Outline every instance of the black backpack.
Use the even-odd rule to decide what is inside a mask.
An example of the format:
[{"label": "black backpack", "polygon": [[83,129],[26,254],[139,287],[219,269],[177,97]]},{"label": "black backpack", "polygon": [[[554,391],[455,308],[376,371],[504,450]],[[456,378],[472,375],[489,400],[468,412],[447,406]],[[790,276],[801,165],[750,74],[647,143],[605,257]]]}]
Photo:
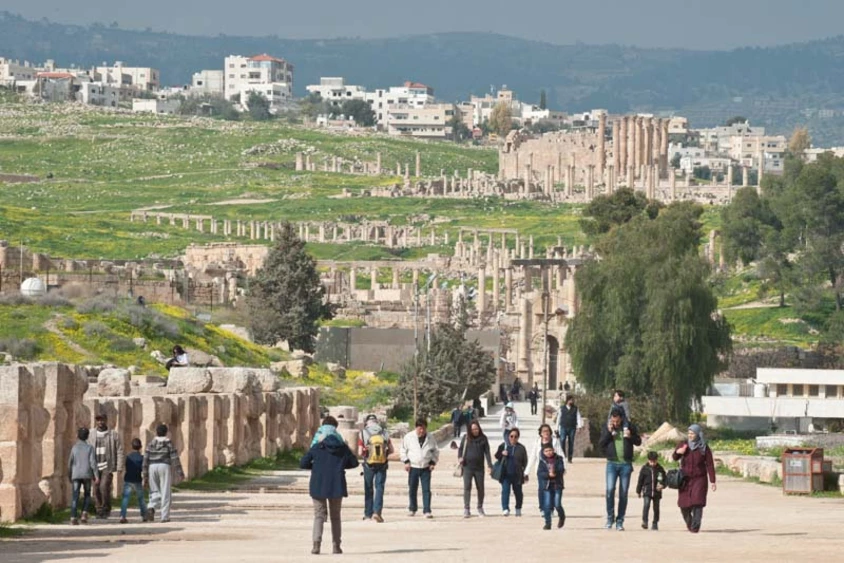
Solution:
[{"label": "black backpack", "polygon": [[685,476],[682,469],[669,469],[666,474],[666,487],[673,489],[680,489],[682,486],[685,479]]}]

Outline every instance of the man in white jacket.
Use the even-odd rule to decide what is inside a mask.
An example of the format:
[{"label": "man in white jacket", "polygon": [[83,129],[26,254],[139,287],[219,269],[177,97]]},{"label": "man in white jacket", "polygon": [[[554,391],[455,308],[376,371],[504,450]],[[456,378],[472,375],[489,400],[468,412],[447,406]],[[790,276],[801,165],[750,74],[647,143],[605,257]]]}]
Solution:
[{"label": "man in white jacket", "polygon": [[418,510],[417,495],[420,482],[422,486],[423,514],[427,518],[432,518],[431,505],[431,491],[430,487],[431,475],[438,461],[439,451],[435,438],[427,433],[427,422],[423,419],[418,419],[415,424],[415,431],[407,433],[403,438],[400,450],[400,458],[408,475],[409,497],[408,516],[414,516]]},{"label": "man in white jacket", "polygon": [[508,442],[508,435],[511,430],[515,428],[518,428],[519,424],[518,416],[514,409],[514,406],[512,402],[507,402],[501,414],[500,421],[500,427],[503,432],[503,440],[506,445]]}]

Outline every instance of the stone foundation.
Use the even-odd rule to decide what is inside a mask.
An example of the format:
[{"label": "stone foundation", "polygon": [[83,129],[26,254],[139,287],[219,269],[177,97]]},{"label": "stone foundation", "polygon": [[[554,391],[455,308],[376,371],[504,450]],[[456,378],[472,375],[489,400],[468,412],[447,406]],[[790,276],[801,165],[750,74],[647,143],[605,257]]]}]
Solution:
[{"label": "stone foundation", "polygon": [[[207,371],[212,383],[209,393],[176,393],[160,384],[132,387],[133,396],[106,397],[86,395],[88,380],[76,366],[54,363],[14,364],[0,368],[0,521],[13,521],[32,514],[45,502],[58,510],[69,505],[71,493],[67,472],[68,457],[76,438],[76,429],[82,426],[93,427],[93,414],[102,410],[108,415],[109,426],[119,433],[128,454],[132,438],[140,438],[144,445],[154,437],[155,428],[160,422],[169,425],[171,439],[181,454],[181,461],[188,479],[197,478],[217,466],[240,464],[294,447],[307,447],[319,423],[319,391],[311,388],[278,388],[278,379],[268,376],[269,370],[245,368],[214,368]],[[122,475],[114,486],[121,491]]]}]

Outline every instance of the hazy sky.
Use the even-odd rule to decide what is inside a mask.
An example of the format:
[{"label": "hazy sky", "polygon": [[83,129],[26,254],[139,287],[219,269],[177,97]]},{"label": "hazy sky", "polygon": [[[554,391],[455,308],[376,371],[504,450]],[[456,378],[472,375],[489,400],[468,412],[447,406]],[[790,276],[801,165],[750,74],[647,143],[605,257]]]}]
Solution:
[{"label": "hazy sky", "polygon": [[447,31],[488,31],[562,44],[581,42],[593,44],[614,43],[652,47],[684,47],[698,49],[723,49],[741,46],[782,44],[832,36],[844,33],[844,0],[398,0],[192,0],[144,0],[128,3],[109,0],[1,0],[0,8],[33,19],[45,17],[55,22],[84,24],[118,22],[121,27],[158,30],[200,35],[276,35],[289,38],[388,37]]}]

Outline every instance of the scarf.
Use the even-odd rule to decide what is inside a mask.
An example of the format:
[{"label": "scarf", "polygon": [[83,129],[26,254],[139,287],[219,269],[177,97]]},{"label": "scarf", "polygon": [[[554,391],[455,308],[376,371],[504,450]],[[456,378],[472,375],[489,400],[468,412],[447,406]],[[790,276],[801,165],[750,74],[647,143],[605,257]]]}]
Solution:
[{"label": "scarf", "polygon": [[689,441],[689,446],[690,450],[694,451],[698,449],[703,453],[706,445],[703,434],[702,429],[698,424],[693,424],[687,429],[693,432],[696,436],[695,440]]}]

